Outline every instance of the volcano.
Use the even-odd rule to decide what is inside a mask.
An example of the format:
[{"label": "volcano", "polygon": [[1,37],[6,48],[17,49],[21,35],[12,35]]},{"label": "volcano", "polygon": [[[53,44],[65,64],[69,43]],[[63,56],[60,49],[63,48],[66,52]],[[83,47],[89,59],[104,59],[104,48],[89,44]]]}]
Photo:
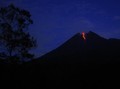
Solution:
[{"label": "volcano", "polygon": [[[82,34],[78,33],[76,34],[67,41],[57,48],[50,52],[40,57],[29,62],[23,64],[19,66],[11,66],[5,67],[1,66],[0,68],[2,68],[1,72],[2,76],[1,79],[4,80],[4,84],[6,85],[6,83],[15,86],[16,84],[16,88],[13,89],[21,89],[25,88],[32,89],[118,89],[120,88],[119,83],[120,85],[119,79],[120,81],[120,75],[119,71],[120,67],[120,40],[118,39],[110,38],[112,39],[106,39],[91,31],[87,33],[83,32]],[[15,80],[12,83],[11,80]],[[19,84],[20,86],[17,85]]]},{"label": "volcano", "polygon": [[34,63],[51,62],[49,63],[53,62],[58,63],[56,62],[61,63],[59,62],[66,63],[82,63],[82,64],[84,63],[91,64],[91,62],[96,64],[96,63],[100,64],[98,63],[114,62],[113,61],[115,62],[120,60],[118,60],[120,57],[119,55],[120,51],[119,53],[120,47],[120,41],[119,39],[115,39],[109,38],[111,39],[106,39],[91,31],[87,32],[89,33],[84,33],[84,38],[83,36],[83,32],[82,34],[78,33],[76,34],[67,41],[57,48],[41,57],[36,59],[35,61],[34,59]]},{"label": "volcano", "polygon": [[[87,33],[83,32],[82,34],[78,33],[76,34],[60,46],[52,51],[28,63],[32,67],[28,68],[35,74],[30,75],[33,76],[37,76],[37,80],[40,76],[43,78],[44,75],[44,77],[43,82],[45,78],[47,82],[46,81],[47,86],[54,87],[54,89],[70,89],[68,88],[77,89],[90,89],[88,88],[97,89],[114,89],[118,87],[120,82],[117,80],[120,80],[119,74],[120,75],[119,71],[120,67],[120,39],[116,39],[112,38],[108,39],[102,37],[95,33],[91,31],[90,31]],[[40,80],[41,82],[41,77]],[[37,64],[37,68],[36,66]]]}]

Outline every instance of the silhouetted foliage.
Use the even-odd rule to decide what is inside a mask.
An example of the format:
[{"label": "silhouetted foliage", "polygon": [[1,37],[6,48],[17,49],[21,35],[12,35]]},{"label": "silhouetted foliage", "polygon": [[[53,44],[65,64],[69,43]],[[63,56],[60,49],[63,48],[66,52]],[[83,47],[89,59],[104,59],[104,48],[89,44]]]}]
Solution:
[{"label": "silhouetted foliage", "polygon": [[36,47],[36,42],[33,37],[31,37],[28,31],[26,30],[28,30],[28,26],[34,22],[31,20],[31,16],[29,12],[25,10],[20,9],[11,4],[11,5],[8,6],[3,8],[0,8],[0,59],[2,59],[7,60],[7,61],[12,63],[15,62],[15,63],[18,62],[22,62],[28,59],[34,58],[33,57],[34,55],[29,53],[29,49],[30,50],[34,47]]}]

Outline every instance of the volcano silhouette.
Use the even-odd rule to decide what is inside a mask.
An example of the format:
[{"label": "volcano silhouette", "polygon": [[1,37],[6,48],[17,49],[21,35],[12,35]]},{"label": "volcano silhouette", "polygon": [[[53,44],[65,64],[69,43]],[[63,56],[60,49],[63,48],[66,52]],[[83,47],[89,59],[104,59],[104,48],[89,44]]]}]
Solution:
[{"label": "volcano silhouette", "polygon": [[120,46],[120,40],[118,39],[106,39],[91,31],[89,31],[89,32],[85,34],[86,39],[87,40],[83,39],[82,34],[78,33],[76,34],[67,41],[57,48],[41,57],[33,61],[36,63],[49,62],[51,63],[52,62],[58,63],[56,62],[61,63],[59,62],[66,63],[83,63],[81,64],[86,63],[88,64],[93,63],[91,64],[96,63],[94,64],[99,63],[97,64],[102,63],[111,62],[115,61],[119,61],[120,60],[116,60],[120,58],[119,54]]},{"label": "volcano silhouette", "polygon": [[[120,75],[119,71],[120,67],[120,41],[119,39],[109,38],[111,39],[106,39],[91,31],[87,33],[86,33],[83,39],[83,35],[79,33],[76,34],[67,41],[57,48],[50,52],[44,55],[43,56],[29,62],[31,67],[29,68],[34,74],[30,75],[32,76],[36,76],[38,80],[41,74],[42,74],[43,82],[46,78],[47,84],[48,86],[55,87],[54,89],[71,89],[69,88],[76,89],[90,89],[88,88],[97,89],[115,89],[120,86],[119,85],[120,82],[117,81],[120,80],[119,74]],[[41,82],[41,77],[40,80]],[[37,68],[36,66],[37,64]]]},{"label": "volcano silhouette", "polygon": [[[3,72],[1,72],[3,80],[4,80],[6,86],[6,81],[8,82],[7,84],[16,85],[18,87],[13,89],[21,89],[25,88],[32,89],[118,89],[120,88],[119,84],[120,76],[119,69],[120,71],[120,40],[118,39],[110,38],[112,39],[106,39],[91,31],[89,33],[83,34],[78,33],[76,34],[63,44],[57,48],[50,52],[36,59],[26,63],[20,66],[9,66],[4,68],[2,66],[0,68],[3,68],[1,71],[3,70]],[[15,80],[12,83],[11,80]],[[20,84],[20,86],[17,85]],[[7,75],[9,74],[10,76]]]}]

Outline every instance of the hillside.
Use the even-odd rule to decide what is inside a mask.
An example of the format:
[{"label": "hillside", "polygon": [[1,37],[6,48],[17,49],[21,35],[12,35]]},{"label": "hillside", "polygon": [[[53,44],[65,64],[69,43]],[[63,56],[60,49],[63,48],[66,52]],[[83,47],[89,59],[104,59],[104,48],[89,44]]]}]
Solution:
[{"label": "hillside", "polygon": [[21,89],[25,88],[32,89],[83,89],[90,89],[88,88],[97,89],[115,89],[119,87],[119,83],[120,77],[119,78],[120,72],[119,74],[120,64],[120,40],[118,39],[110,38],[112,39],[106,39],[93,32],[90,31],[90,32],[82,34],[78,33],[76,34],[67,41],[64,44],[50,52],[44,55],[43,56],[21,65],[1,65],[1,72],[2,70],[1,79],[5,88],[6,83],[7,84],[14,89]]}]

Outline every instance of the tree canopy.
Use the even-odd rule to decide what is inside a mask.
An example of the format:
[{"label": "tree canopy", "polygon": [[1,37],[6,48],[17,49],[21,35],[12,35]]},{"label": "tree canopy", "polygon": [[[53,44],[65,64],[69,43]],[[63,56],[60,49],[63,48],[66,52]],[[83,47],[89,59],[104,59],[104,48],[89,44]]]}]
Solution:
[{"label": "tree canopy", "polygon": [[12,62],[10,63],[16,62],[14,63],[19,62],[17,63],[22,62],[23,62],[28,59],[32,59],[34,55],[29,52],[32,48],[36,47],[36,40],[29,34],[28,29],[29,25],[32,24],[33,24],[33,22],[31,18],[31,14],[27,11],[22,9],[20,9],[16,7],[12,4],[6,7],[0,8],[0,59],[5,60],[8,62]]}]

